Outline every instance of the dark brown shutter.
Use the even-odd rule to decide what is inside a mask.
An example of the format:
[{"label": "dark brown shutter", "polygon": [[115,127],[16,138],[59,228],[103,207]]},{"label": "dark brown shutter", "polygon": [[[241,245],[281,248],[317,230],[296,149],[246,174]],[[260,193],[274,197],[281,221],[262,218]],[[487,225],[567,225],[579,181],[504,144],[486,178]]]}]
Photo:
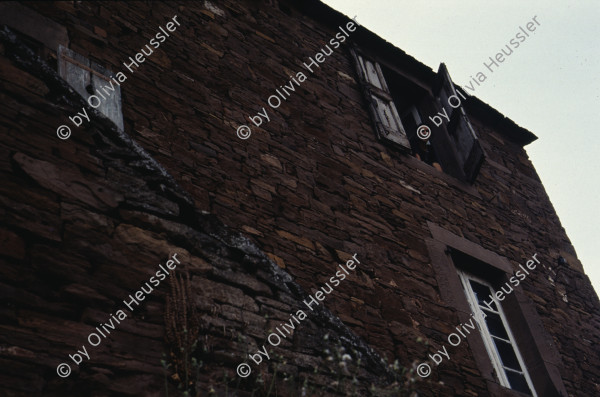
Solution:
[{"label": "dark brown shutter", "polygon": [[[121,105],[121,97],[120,86],[113,81],[110,77],[112,74],[101,66],[89,60],[81,55],[59,44],[58,53],[58,63],[59,75],[70,84],[72,88],[82,96],[87,101],[91,95],[96,95],[101,101],[100,105],[96,109],[116,124],[122,132],[124,128]],[[86,88],[91,85],[93,94],[90,94]],[[110,88],[112,84],[114,91]],[[106,86],[106,90],[101,89]],[[97,103],[93,100],[93,104]]]},{"label": "dark brown shutter", "polygon": [[398,113],[380,67],[378,63],[360,54],[356,50],[351,49],[365,97],[369,105],[369,111],[375,124],[377,134],[379,139],[386,140],[400,147],[410,150],[410,144]]},{"label": "dark brown shutter", "polygon": [[[467,116],[462,103],[464,100],[457,92],[444,63],[441,63],[438,72],[437,90],[436,95],[442,107],[450,118],[447,128],[449,134],[456,148],[459,163],[463,171],[468,182],[472,183],[476,178],[485,158],[485,154],[476,134]],[[457,100],[453,98],[452,103],[457,104],[460,99],[461,102],[460,106],[453,108],[449,103],[448,99],[454,95],[459,99]]]}]

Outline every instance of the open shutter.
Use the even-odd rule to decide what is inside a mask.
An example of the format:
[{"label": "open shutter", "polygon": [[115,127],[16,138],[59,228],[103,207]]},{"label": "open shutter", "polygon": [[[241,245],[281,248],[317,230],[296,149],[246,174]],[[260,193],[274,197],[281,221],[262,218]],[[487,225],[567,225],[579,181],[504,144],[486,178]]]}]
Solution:
[{"label": "open shutter", "polygon": [[[110,77],[111,73],[98,64],[91,62],[86,58],[59,44],[58,53],[59,62],[58,63],[59,75],[70,84],[72,88],[82,96],[87,101],[91,95],[95,95],[101,100],[100,104],[96,109],[116,124],[119,129],[123,132],[124,128],[121,105],[121,95],[120,86],[113,81]],[[93,100],[93,104],[98,103]],[[88,91],[88,86],[91,93]]]},{"label": "open shutter", "polygon": [[451,79],[444,63],[441,63],[438,72],[438,85],[436,94],[441,105],[449,116],[450,120],[447,126],[447,129],[455,145],[458,156],[459,163],[463,171],[468,182],[472,183],[475,179],[485,158],[485,154],[476,134],[467,116],[462,103],[455,108],[450,105],[449,99],[452,95],[459,99],[453,99],[451,103],[456,104],[461,100]]},{"label": "open shutter", "polygon": [[366,98],[369,104],[369,110],[375,124],[378,137],[380,139],[389,141],[400,147],[410,150],[410,144],[385,80],[379,64],[365,57],[352,49],[351,51],[356,64],[358,75]]}]

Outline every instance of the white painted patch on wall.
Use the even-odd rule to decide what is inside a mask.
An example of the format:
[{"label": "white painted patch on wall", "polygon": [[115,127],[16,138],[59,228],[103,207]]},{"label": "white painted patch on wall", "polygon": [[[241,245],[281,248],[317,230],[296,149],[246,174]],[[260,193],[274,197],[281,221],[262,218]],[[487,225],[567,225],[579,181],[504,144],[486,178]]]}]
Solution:
[{"label": "white painted patch on wall", "polygon": [[420,194],[421,194],[421,192],[407,183],[403,180],[399,179],[399,181],[400,185],[407,189],[417,193]]},{"label": "white painted patch on wall", "polygon": [[215,14],[220,16],[223,17],[225,16],[225,12],[221,9],[216,6],[211,2],[209,1],[205,1],[204,3],[204,7]]}]

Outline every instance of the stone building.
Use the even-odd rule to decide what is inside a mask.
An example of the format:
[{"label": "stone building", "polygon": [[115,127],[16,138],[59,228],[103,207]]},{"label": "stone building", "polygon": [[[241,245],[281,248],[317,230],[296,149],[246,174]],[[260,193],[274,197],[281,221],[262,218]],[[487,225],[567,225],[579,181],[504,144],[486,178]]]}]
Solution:
[{"label": "stone building", "polygon": [[[0,243],[0,389],[3,396],[168,396],[179,395],[259,396],[336,395],[507,396],[591,396],[600,395],[600,303],[523,147],[537,137],[453,83],[444,64],[435,72],[344,15],[315,0],[224,0],[195,2],[5,2],[0,4],[0,173]],[[427,120],[441,111],[448,116],[438,127]],[[424,140],[422,124],[430,126],[431,136]]]}]

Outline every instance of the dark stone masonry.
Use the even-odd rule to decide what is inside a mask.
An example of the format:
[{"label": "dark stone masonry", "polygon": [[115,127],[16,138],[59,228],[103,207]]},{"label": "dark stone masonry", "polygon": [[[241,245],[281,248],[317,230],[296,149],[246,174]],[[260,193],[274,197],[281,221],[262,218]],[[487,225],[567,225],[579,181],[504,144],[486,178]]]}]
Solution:
[{"label": "dark stone masonry", "polygon": [[[188,2],[0,2],[0,173],[0,396],[310,396],[314,395],[381,396],[600,396],[600,303],[523,147],[538,138],[469,94],[450,121],[432,129],[428,147],[413,132],[444,107],[448,94],[466,92],[452,84],[444,64],[435,72],[360,25],[348,30],[349,18],[314,0],[227,0]],[[152,52],[131,73],[126,67],[141,49]],[[520,363],[510,364],[511,353],[488,348],[511,342]],[[308,73],[302,64],[326,50],[324,61]],[[466,336],[476,312],[487,314],[489,334],[483,320]],[[486,290],[505,291],[500,303],[481,295]],[[328,55],[341,26],[349,35]],[[276,110],[266,102],[278,90],[284,95]],[[241,140],[235,132],[241,124],[250,127],[251,136]],[[270,118],[257,127],[250,119],[265,110]],[[71,138],[58,139],[57,128],[68,125]],[[493,326],[512,331],[500,343]],[[95,95],[107,97],[95,109],[88,98]],[[142,287],[138,305],[125,306]],[[420,372],[424,363],[431,367],[427,378]],[[181,263],[165,268],[174,254]],[[159,274],[166,277],[153,285],[148,281]],[[291,82],[301,70],[307,80]],[[518,373],[530,382],[519,386]],[[320,303],[307,308],[305,299]]]}]

